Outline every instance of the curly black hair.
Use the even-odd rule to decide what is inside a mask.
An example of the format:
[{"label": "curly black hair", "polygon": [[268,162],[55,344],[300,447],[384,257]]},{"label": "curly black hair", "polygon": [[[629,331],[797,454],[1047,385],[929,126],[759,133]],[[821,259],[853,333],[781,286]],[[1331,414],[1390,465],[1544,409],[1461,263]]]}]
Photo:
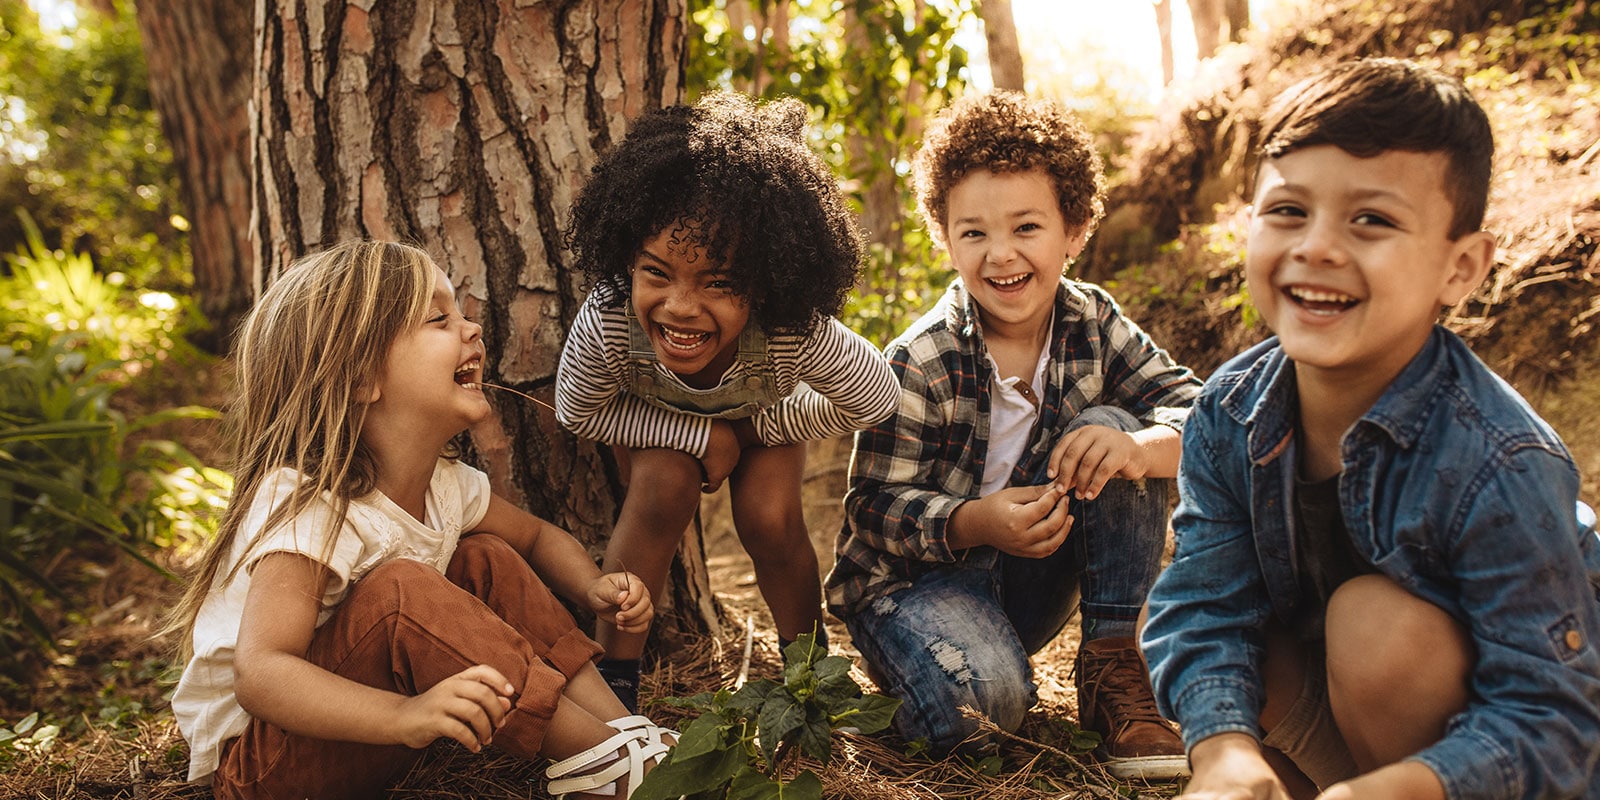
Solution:
[{"label": "curly black hair", "polygon": [[862,237],[832,172],[805,144],[806,108],[796,99],[784,99],[759,105],[743,95],[715,92],[692,106],[676,105],[639,117],[621,143],[601,156],[572,208],[564,239],[578,266],[593,282],[610,286],[619,305],[629,296],[632,267],[646,240],[679,221],[713,262],[725,264],[732,290],[750,303],[752,317],[767,334],[782,331],[810,333],[822,318],[836,316],[854,285],[863,257]]},{"label": "curly black hair", "polygon": [[1016,92],[998,91],[965,96],[938,114],[924,135],[922,145],[913,160],[915,194],[927,229],[941,246],[948,246],[943,237],[950,190],[974,170],[985,169],[999,174],[1040,169],[1048,176],[1056,194],[1063,219],[1070,228],[1087,227],[1090,233],[1104,212],[1105,183],[1101,158],[1095,151],[1090,133],[1075,114],[1053,101],[1028,98]]}]

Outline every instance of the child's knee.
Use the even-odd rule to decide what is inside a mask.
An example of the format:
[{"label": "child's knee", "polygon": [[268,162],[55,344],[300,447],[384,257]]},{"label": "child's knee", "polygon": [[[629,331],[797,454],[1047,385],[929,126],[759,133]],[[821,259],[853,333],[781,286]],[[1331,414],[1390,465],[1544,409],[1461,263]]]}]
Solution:
[{"label": "child's knee", "polygon": [[403,613],[414,613],[417,608],[425,608],[430,604],[424,599],[438,592],[461,591],[433,567],[412,559],[396,558],[379,565],[353,584],[345,598],[339,605],[339,612],[347,616],[376,619],[397,617]]},{"label": "child's knee", "polygon": [[698,459],[685,452],[662,448],[630,451],[630,477],[627,488],[628,500],[675,507],[698,505],[702,480],[702,471]]},{"label": "child's knee", "polygon": [[1124,432],[1136,432],[1148,426],[1130,412],[1115,406],[1092,406],[1085,409],[1070,421],[1067,427],[1068,431],[1091,425],[1105,427]]},{"label": "child's knee", "polygon": [[[901,676],[906,704],[897,717],[900,730],[908,739],[926,738],[936,756],[983,747],[984,743],[971,744],[966,741],[977,728],[977,721],[962,714],[963,707],[970,707],[1005,730],[1016,730],[1034,701],[1035,691],[1025,663],[1003,658],[996,649],[966,646],[951,639],[934,638],[910,674]],[[897,665],[897,671],[904,672],[907,665]]]},{"label": "child's knee", "polygon": [[785,500],[774,499],[768,502],[749,502],[736,504],[733,517],[736,531],[752,558],[785,561],[816,557],[810,548],[809,535],[798,506]]},{"label": "child's knee", "polygon": [[515,564],[526,569],[526,563],[509,543],[495,535],[471,535],[460,538],[450,565],[454,569],[458,560],[470,571],[479,571],[486,568],[502,567],[507,564]]},{"label": "child's knee", "polygon": [[[1468,633],[1449,614],[1381,575],[1362,575],[1345,582],[1333,594],[1328,604],[1325,624],[1330,685],[1335,684],[1351,699],[1380,703],[1418,697],[1417,693],[1457,693],[1464,687],[1476,656]],[[1418,659],[1417,653],[1426,653],[1428,657]]]}]

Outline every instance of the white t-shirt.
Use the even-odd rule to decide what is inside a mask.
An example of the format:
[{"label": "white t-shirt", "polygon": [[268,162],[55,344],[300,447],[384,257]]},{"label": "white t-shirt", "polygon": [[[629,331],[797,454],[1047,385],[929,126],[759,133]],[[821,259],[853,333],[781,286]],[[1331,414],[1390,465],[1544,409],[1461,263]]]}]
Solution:
[{"label": "white t-shirt", "polygon": [[[272,510],[287,499],[299,480],[298,472],[283,467],[263,481],[214,584],[197,617],[193,635],[194,656],[187,665],[171,702],[177,722],[191,749],[189,780],[206,779],[217,769],[222,744],[243,732],[250,719],[235,698],[233,665],[242,614],[251,581],[251,570],[263,555],[274,552],[299,552],[328,567],[333,575],[322,599],[316,625],[323,625],[354,584],[374,568],[394,558],[407,558],[428,564],[444,574],[463,531],[471,531],[486,513],[491,495],[486,474],[466,465],[442,459],[437,462],[426,496],[426,524],[421,523],[380,492],[350,502],[330,558],[324,557],[328,523],[334,508],[326,495],[297,515],[268,530],[261,530]],[[228,580],[228,575],[247,553],[249,561]]]},{"label": "white t-shirt", "polygon": [[[1000,371],[992,356],[987,356],[991,370],[988,448],[986,453],[980,491],[982,497],[1007,487],[1011,473],[1027,447],[1032,429],[1038,418],[1037,400],[1031,400],[1022,390],[1023,384],[1020,376],[999,379]],[[1043,347],[1030,383],[1026,384],[1035,398],[1040,395],[1050,354],[1048,347]]]}]

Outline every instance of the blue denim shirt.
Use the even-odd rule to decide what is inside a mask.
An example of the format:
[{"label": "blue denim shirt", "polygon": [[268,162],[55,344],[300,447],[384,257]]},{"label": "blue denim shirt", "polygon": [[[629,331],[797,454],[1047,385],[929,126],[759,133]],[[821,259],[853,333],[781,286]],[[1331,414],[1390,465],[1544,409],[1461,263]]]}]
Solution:
[{"label": "blue denim shirt", "polygon": [[[1355,547],[1386,577],[1455,617],[1471,634],[1477,653],[1468,708],[1449,722],[1444,739],[1414,756],[1441,776],[1448,798],[1600,798],[1595,776],[1600,749],[1600,551],[1593,512],[1577,500],[1580,476],[1565,446],[1517,393],[1485,367],[1455,335],[1437,327],[1425,346],[1343,439],[1340,506]],[[1292,490],[1296,466],[1294,420],[1298,406],[1293,365],[1272,339],[1228,362],[1207,382],[1184,430],[1175,557],[1150,594],[1150,618],[1142,637],[1161,711],[1181,724],[1187,745],[1226,731],[1261,736],[1263,626],[1272,614],[1286,624],[1298,605]]]}]

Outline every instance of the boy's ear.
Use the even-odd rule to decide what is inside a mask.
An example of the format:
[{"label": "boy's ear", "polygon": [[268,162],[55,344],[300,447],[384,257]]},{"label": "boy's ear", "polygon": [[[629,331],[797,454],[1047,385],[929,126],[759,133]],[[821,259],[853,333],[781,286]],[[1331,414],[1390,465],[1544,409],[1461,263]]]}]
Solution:
[{"label": "boy's ear", "polygon": [[1492,266],[1496,242],[1493,235],[1485,231],[1477,231],[1463,236],[1455,242],[1450,255],[1451,263],[1438,299],[1441,306],[1448,307],[1454,306],[1467,296],[1483,282]]},{"label": "boy's ear", "polygon": [[1089,234],[1089,225],[1084,225],[1069,234],[1067,252],[1067,258],[1069,261],[1079,256],[1085,247]]}]

